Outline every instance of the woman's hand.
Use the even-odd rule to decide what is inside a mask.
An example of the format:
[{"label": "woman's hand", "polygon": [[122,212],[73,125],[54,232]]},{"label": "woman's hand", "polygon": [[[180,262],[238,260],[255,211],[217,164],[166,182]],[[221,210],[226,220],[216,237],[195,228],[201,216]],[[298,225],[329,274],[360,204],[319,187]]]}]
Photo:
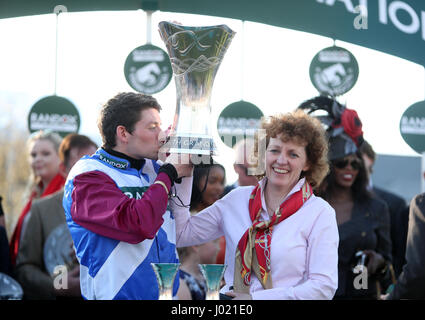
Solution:
[{"label": "woman's hand", "polygon": [[382,255],[378,253],[373,250],[364,250],[363,252],[367,255],[368,259],[367,267],[368,271],[368,274],[371,275],[375,274],[379,269],[385,266],[385,260]]},{"label": "woman's hand", "polygon": [[234,298],[231,300],[252,300],[252,296],[250,294],[234,292],[232,291],[230,291],[225,293],[225,294]]}]

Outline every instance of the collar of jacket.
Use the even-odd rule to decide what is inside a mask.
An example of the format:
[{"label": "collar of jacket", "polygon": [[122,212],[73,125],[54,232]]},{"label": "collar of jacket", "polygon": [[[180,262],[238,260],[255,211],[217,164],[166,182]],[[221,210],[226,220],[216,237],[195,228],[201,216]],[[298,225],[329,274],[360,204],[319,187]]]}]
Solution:
[{"label": "collar of jacket", "polygon": [[145,163],[145,159],[136,159],[129,156],[123,153],[110,149],[106,149],[102,148],[103,150],[112,155],[126,160],[129,162],[131,167],[137,169],[138,171],[142,169]]}]

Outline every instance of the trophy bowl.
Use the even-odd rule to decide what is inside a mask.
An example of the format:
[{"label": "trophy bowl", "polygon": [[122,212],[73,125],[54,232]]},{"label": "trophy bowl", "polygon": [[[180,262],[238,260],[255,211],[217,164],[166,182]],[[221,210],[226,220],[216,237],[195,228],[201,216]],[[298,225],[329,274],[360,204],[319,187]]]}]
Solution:
[{"label": "trophy bowl", "polygon": [[177,103],[171,134],[168,141],[164,146],[170,153],[185,153],[210,156],[216,154],[216,147],[213,140],[211,121],[211,93],[216,73],[235,33],[225,25],[202,27],[196,27],[184,26],[164,21],[159,23],[159,31],[167,49],[170,58],[176,85]]}]

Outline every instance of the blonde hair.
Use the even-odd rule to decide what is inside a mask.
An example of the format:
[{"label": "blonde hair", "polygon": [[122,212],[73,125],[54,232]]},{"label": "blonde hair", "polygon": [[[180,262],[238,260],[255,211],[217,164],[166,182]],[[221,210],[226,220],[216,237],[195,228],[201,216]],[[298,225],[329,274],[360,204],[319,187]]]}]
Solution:
[{"label": "blonde hair", "polygon": [[[26,142],[27,154],[31,153],[31,147],[34,142],[41,140],[45,140],[50,141],[53,145],[55,151],[59,154],[59,147],[62,141],[61,136],[57,133],[50,130],[42,130],[32,133]],[[31,174],[28,182],[26,190],[24,193],[24,199],[25,203],[28,200],[29,196],[33,191],[37,191],[37,197],[41,196],[41,191],[39,187],[40,182],[40,178],[35,176],[31,169]]]},{"label": "blonde hair", "polygon": [[51,141],[53,145],[55,150],[58,152],[60,144],[61,144],[62,140],[61,136],[57,133],[49,130],[42,130],[32,133],[26,142],[28,152],[30,152],[30,148],[32,143],[39,140],[46,140]]}]

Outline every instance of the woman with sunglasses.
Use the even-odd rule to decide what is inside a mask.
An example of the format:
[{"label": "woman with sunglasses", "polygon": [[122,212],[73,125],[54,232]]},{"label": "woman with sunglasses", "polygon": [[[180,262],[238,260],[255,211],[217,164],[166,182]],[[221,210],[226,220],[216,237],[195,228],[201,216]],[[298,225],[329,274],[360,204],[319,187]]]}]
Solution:
[{"label": "woman with sunglasses", "polygon": [[251,299],[300,299],[332,299],[337,287],[337,259],[338,233],[334,210],[322,199],[314,195],[312,191],[321,182],[328,171],[327,154],[327,141],[324,130],[319,121],[299,110],[292,113],[271,117],[261,125],[266,138],[257,140],[255,150],[260,166],[265,165],[265,174],[256,186],[237,187],[224,197],[195,215],[191,216],[188,209],[172,206],[176,221],[177,237],[177,246],[196,245],[224,235],[226,239],[225,272],[224,277],[226,285],[220,291],[234,299],[244,300]]},{"label": "woman with sunglasses", "polygon": [[325,199],[335,210],[339,233],[338,288],[333,299],[377,299],[379,292],[377,285],[388,278],[391,259],[391,248],[389,214],[387,204],[372,195],[367,189],[368,181],[367,172],[361,155],[358,149],[363,140],[362,124],[356,112],[347,108],[330,98],[321,96],[304,102],[299,108],[310,109],[310,113],[320,109],[328,112],[329,118],[321,117],[322,122],[329,125],[327,132],[329,137],[329,149],[330,171],[318,190],[318,195]]},{"label": "woman with sunglasses", "polygon": [[[332,159],[330,172],[320,189],[319,195],[325,199],[335,209],[340,239],[339,248],[339,285],[334,299],[374,299],[378,298],[377,284],[387,273],[387,263],[391,261],[391,243],[389,235],[389,216],[388,209],[385,203],[372,196],[367,189],[367,174],[361,156],[356,152],[336,159]],[[364,264],[365,268],[355,266],[358,264]]]}]

